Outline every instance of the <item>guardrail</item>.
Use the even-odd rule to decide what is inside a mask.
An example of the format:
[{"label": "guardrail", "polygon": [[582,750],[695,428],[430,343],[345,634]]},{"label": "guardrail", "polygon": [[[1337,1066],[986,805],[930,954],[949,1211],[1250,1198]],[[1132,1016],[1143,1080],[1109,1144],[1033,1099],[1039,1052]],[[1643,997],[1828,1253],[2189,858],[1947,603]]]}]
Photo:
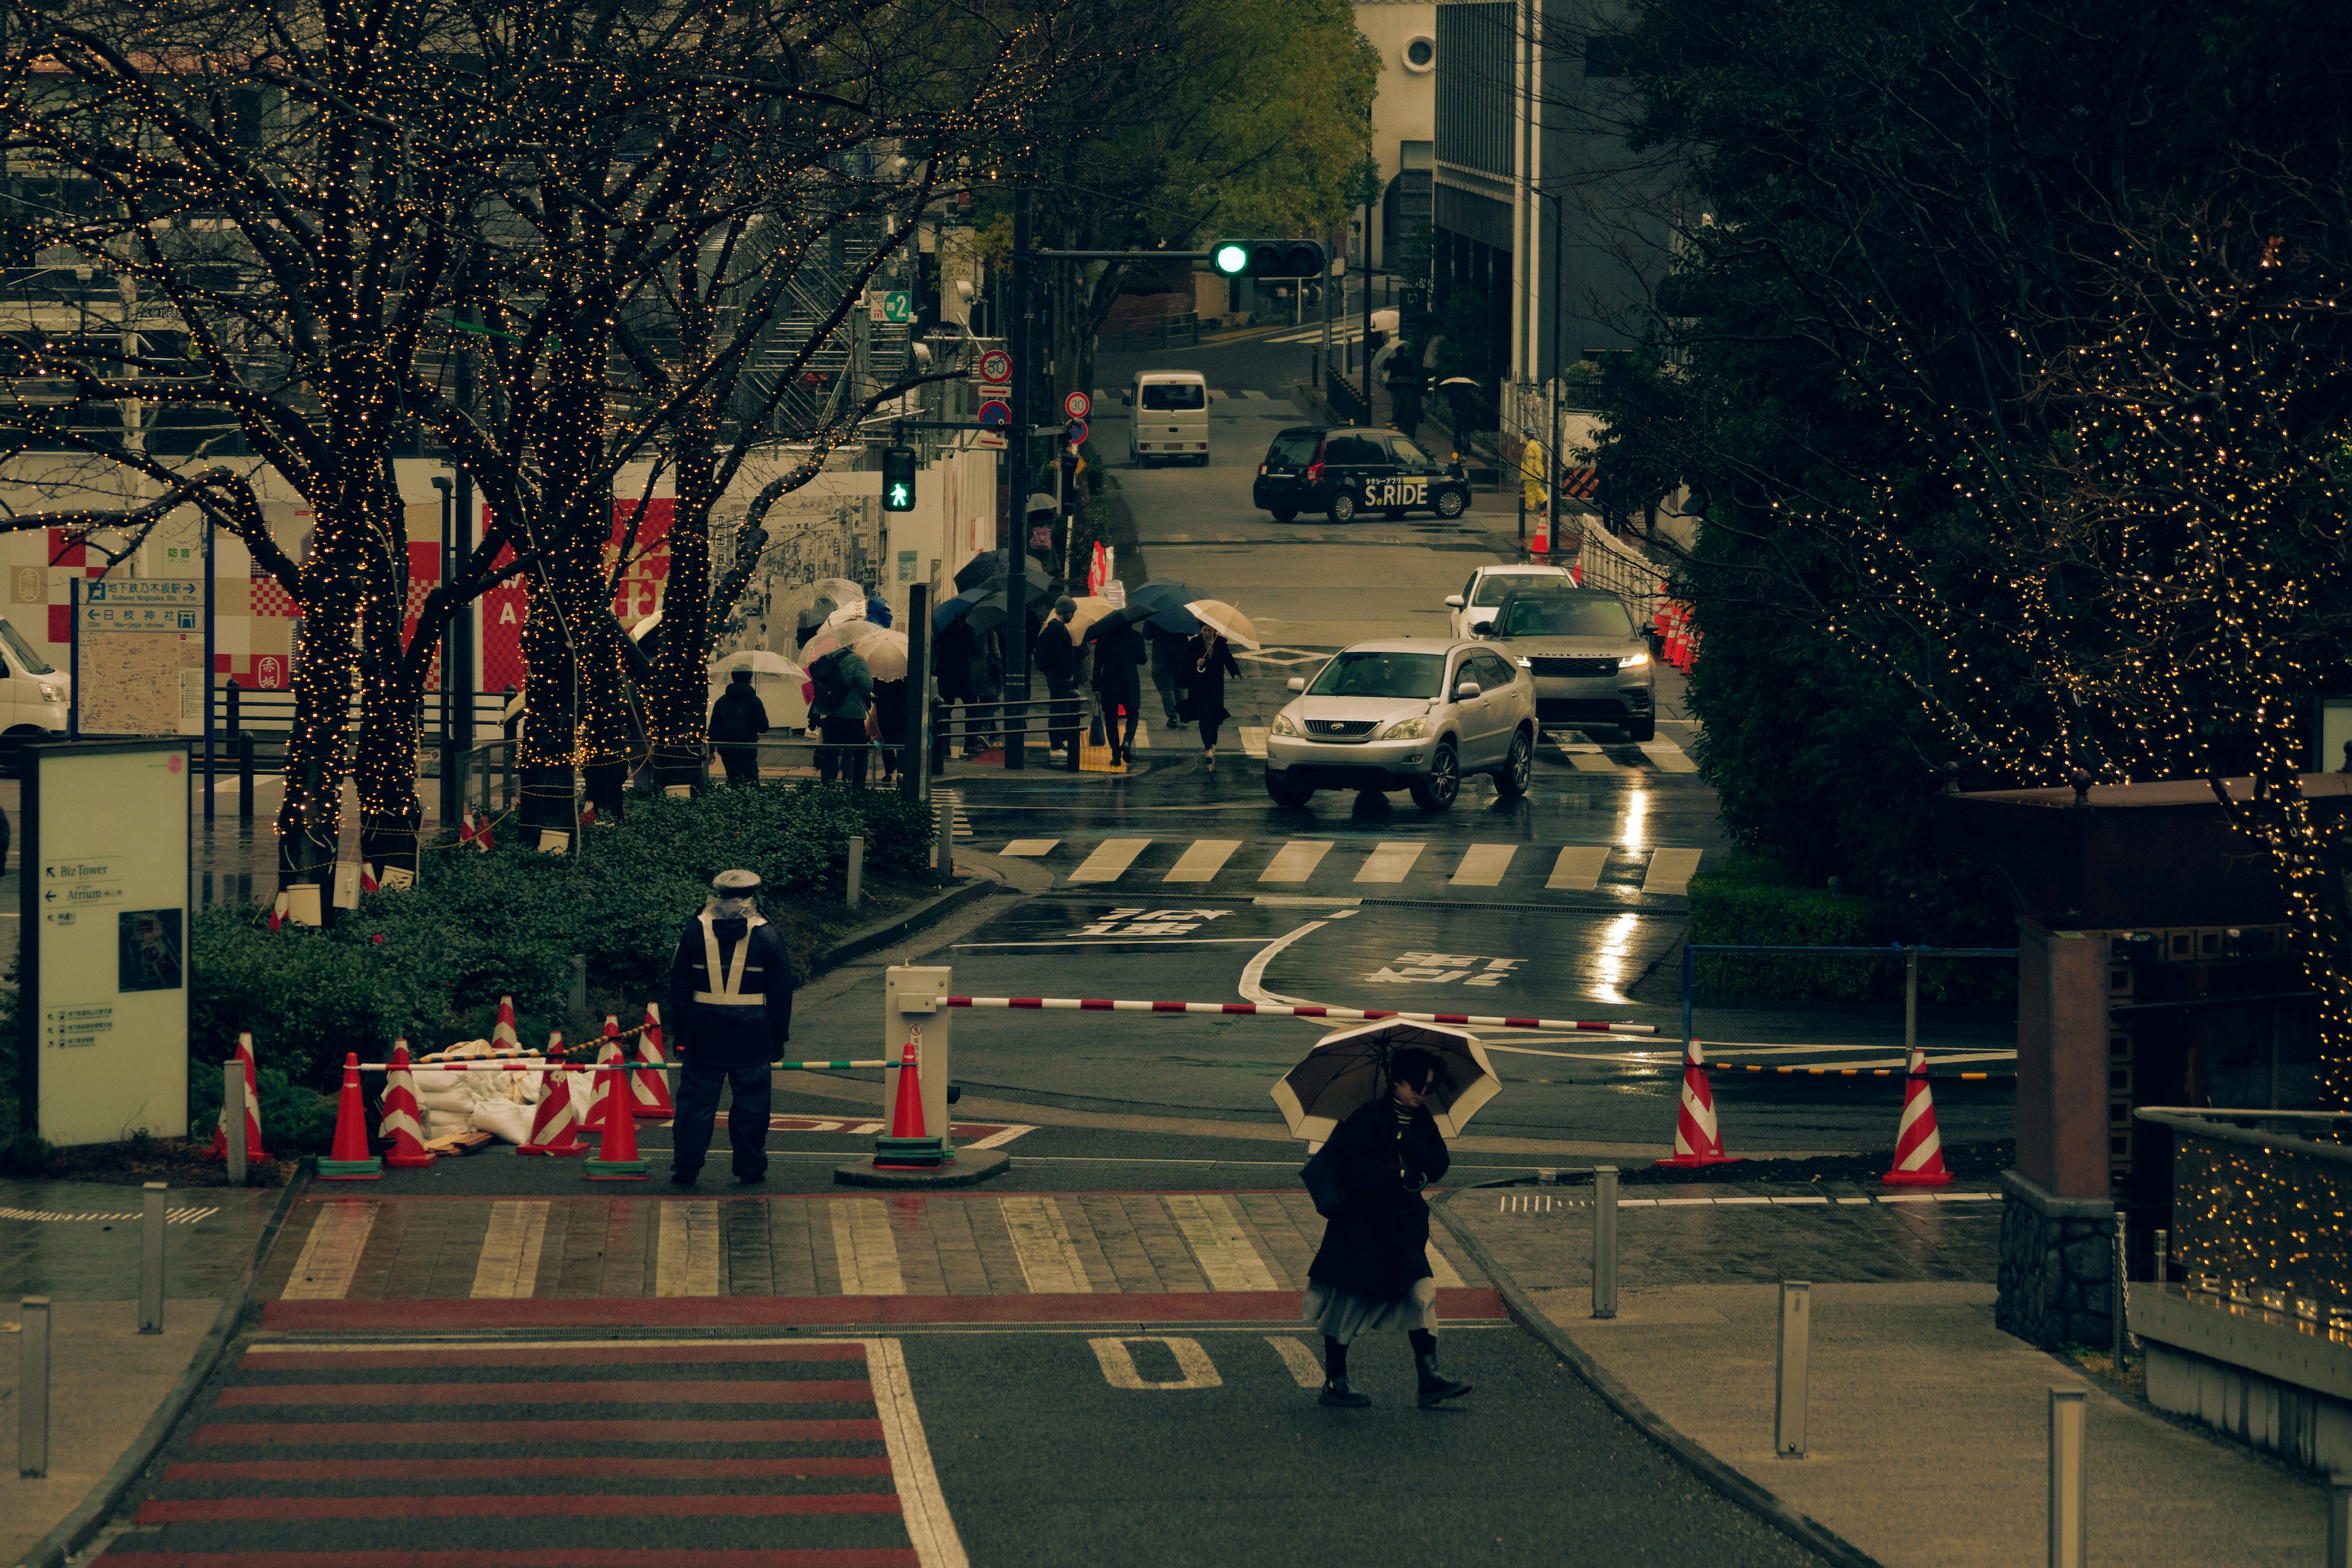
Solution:
[{"label": "guardrail", "polygon": [[2343,1328],[2352,1328],[2352,1240],[2338,1216],[2352,1209],[2352,1112],[2147,1106],[2134,1111],[2135,1119],[2165,1127],[2172,1133],[2173,1190],[2168,1258],[2183,1269],[2191,1291]]},{"label": "guardrail", "polygon": [[1905,1051],[1906,1055],[1917,1045],[1918,973],[1921,958],[1944,959],[2018,958],[2018,948],[1946,948],[1895,945],[1869,947],[1685,943],[1683,952],[1681,984],[1682,1034],[1686,1050],[1694,1036],[1696,955],[1704,953],[1773,954],[1884,959],[1901,958],[1905,963]]},{"label": "guardrail", "polygon": [[1003,747],[1007,767],[1024,765],[1013,761],[1017,750],[1024,755],[1032,738],[1042,738],[1048,747],[1068,743],[1067,772],[1081,771],[1081,739],[1090,726],[1086,698],[1076,696],[1017,701],[933,703],[929,755],[929,771],[934,776],[943,774],[950,753],[960,742],[967,752]]}]

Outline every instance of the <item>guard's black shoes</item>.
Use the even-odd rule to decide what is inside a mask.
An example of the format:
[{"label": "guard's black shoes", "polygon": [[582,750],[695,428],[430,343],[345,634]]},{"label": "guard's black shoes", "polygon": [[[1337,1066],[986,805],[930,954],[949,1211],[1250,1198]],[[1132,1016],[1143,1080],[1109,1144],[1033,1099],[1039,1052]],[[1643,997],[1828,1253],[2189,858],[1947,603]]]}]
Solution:
[{"label": "guard's black shoes", "polygon": [[698,1173],[673,1170],[669,1178],[671,1184],[677,1186],[691,1187],[697,1183]]},{"label": "guard's black shoes", "polygon": [[1472,1384],[1447,1378],[1437,1370],[1433,1354],[1416,1355],[1418,1380],[1418,1403],[1423,1407],[1432,1407],[1445,1400],[1460,1397],[1472,1391]]},{"label": "guard's black shoes", "polygon": [[764,1171],[751,1173],[737,1173],[735,1178],[739,1184],[750,1185],[762,1184],[765,1180],[766,1173]]},{"label": "guard's black shoes", "polygon": [[1368,1395],[1353,1390],[1344,1377],[1328,1381],[1318,1396],[1318,1403],[1325,1405],[1349,1407],[1368,1406],[1371,1402]]}]

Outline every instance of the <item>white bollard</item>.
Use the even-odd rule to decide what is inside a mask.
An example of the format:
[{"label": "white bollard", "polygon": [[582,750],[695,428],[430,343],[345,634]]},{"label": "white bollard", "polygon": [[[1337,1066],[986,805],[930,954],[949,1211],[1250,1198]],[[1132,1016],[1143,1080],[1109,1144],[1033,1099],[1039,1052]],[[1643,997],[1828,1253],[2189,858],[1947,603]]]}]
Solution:
[{"label": "white bollard", "polygon": [[1805,1458],[1808,1398],[1807,1389],[1810,1329],[1810,1281],[1783,1281],[1780,1288],[1779,1351],[1776,1381],[1775,1454],[1781,1458]]},{"label": "white bollard", "polygon": [[853,836],[847,839],[845,900],[848,908],[854,911],[860,908],[862,889],[862,875],[865,843],[864,837]]},{"label": "white bollard", "polygon": [[140,1311],[139,1331],[142,1334],[159,1334],[163,1332],[165,1210],[168,1187],[164,1183],[147,1183],[142,1187]]},{"label": "white bollard", "polygon": [[1613,1319],[1617,1314],[1617,1233],[1619,1170],[1612,1166],[1598,1166],[1594,1172],[1594,1209],[1591,1316],[1596,1319]]},{"label": "white bollard", "polygon": [[26,1297],[22,1300],[18,1388],[19,1421],[18,1450],[21,1477],[39,1479],[47,1476],[48,1463],[49,1434],[51,1303],[47,1297]]},{"label": "white bollard", "polygon": [[954,805],[951,798],[944,795],[938,800],[936,860],[940,881],[943,884],[952,883],[954,877],[952,843],[953,834]]},{"label": "white bollard", "polygon": [[2326,1568],[2352,1568],[2352,1475],[2335,1471],[2330,1475],[2326,1553],[2325,1561]]},{"label": "white bollard", "polygon": [[2085,1515],[2084,1434],[2087,1397],[2083,1390],[2052,1387],[2049,1392],[2049,1568],[2087,1568],[2087,1524]]},{"label": "white bollard", "polygon": [[247,1100],[242,1059],[234,1058],[224,1065],[223,1124],[226,1130],[226,1157],[227,1183],[234,1186],[244,1185],[247,1176]]}]

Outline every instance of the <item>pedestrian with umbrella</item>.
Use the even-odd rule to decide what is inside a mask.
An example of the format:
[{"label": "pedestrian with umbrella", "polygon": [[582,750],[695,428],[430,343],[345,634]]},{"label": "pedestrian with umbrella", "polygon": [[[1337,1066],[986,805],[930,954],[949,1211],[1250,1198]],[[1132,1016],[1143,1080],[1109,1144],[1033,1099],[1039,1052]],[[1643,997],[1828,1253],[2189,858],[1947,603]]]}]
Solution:
[{"label": "pedestrian with umbrella", "polygon": [[754,669],[744,667],[732,669],[729,685],[712,709],[708,726],[709,739],[719,754],[729,784],[739,787],[757,784],[759,776],[758,740],[771,727],[766,710],[753,686]]},{"label": "pedestrian with umbrella", "polygon": [[1035,639],[1033,651],[1033,665],[1046,679],[1051,702],[1048,720],[1051,746],[1066,746],[1075,751],[1078,744],[1076,720],[1078,715],[1076,685],[1077,658],[1070,623],[1076,610],[1076,601],[1066,595],[1056,599],[1052,615]]},{"label": "pedestrian with umbrella", "polygon": [[1207,770],[1213,772],[1216,766],[1216,747],[1220,727],[1230,715],[1223,703],[1224,680],[1228,674],[1237,678],[1241,675],[1228,642],[1213,624],[1203,621],[1196,640],[1188,646],[1195,654],[1188,681],[1187,701],[1190,716],[1199,724]]},{"label": "pedestrian with umbrella", "polygon": [[1411,1342],[1416,1364],[1419,1405],[1429,1407],[1470,1393],[1470,1384],[1445,1377],[1436,1363],[1436,1291],[1428,1259],[1429,1209],[1420,1192],[1446,1174],[1451,1160],[1444,1142],[1499,1088],[1475,1037],[1450,1028],[1391,1020],[1326,1037],[1272,1090],[1297,1136],[1325,1139],[1302,1174],[1328,1228],[1309,1269],[1301,1318],[1324,1333],[1327,1382],[1318,1400],[1328,1406],[1359,1407],[1371,1403],[1348,1381],[1349,1346],[1365,1332],[1402,1329]]},{"label": "pedestrian with umbrella", "polygon": [[1166,631],[1148,620],[1141,628],[1149,645],[1150,671],[1154,686],[1162,703],[1165,721],[1171,731],[1181,726],[1186,688],[1186,640],[1182,636]]},{"label": "pedestrian with umbrella", "polygon": [[818,749],[817,757],[821,782],[831,783],[840,776],[854,785],[865,783],[867,742],[866,720],[874,683],[870,668],[853,646],[840,646],[814,659],[807,667],[813,688],[810,713],[819,723],[821,740],[830,743]]},{"label": "pedestrian with umbrella", "polygon": [[1139,671],[1149,657],[1143,642],[1125,612],[1097,620],[1089,638],[1096,645],[1093,656],[1093,687],[1101,712],[1114,766],[1125,766],[1130,760],[1140,713],[1140,682]]}]

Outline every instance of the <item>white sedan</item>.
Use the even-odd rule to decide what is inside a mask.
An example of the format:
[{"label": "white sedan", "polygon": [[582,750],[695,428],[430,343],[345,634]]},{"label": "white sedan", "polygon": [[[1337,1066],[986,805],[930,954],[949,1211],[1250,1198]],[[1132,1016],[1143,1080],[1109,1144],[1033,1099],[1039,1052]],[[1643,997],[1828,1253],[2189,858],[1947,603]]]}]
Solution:
[{"label": "white sedan", "polygon": [[1444,602],[1451,611],[1452,634],[1459,639],[1477,637],[1490,624],[1497,608],[1511,595],[1551,589],[1572,590],[1577,586],[1565,567],[1532,565],[1484,565],[1473,573],[1461,594],[1447,596]]}]

